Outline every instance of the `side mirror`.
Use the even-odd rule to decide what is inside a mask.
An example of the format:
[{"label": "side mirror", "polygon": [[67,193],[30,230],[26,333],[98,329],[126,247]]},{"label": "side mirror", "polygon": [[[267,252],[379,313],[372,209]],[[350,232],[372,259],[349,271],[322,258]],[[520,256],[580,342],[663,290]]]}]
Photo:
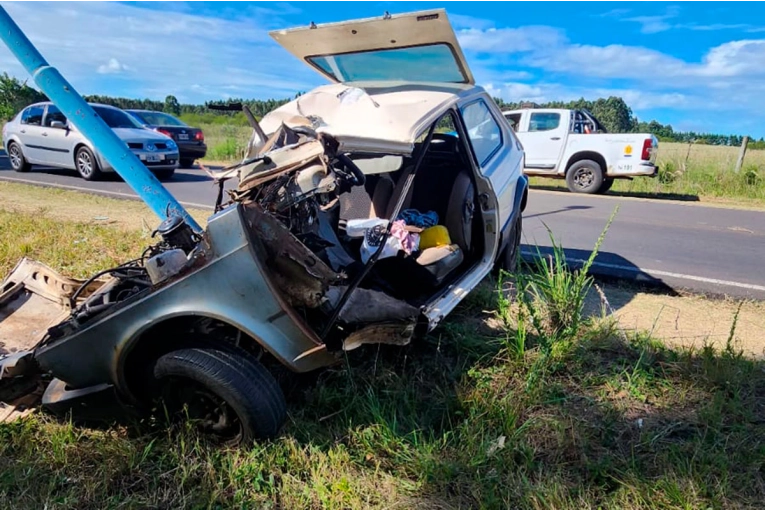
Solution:
[{"label": "side mirror", "polygon": [[51,122],[50,127],[60,129],[64,129],[66,128],[66,124],[64,122],[55,120]]}]

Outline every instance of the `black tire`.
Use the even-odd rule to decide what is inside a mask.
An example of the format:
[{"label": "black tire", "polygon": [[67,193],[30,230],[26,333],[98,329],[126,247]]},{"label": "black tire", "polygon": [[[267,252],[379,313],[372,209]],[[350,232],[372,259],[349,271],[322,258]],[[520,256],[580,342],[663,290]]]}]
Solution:
[{"label": "black tire", "polygon": [[522,214],[520,211],[509,233],[508,243],[501,255],[499,261],[499,268],[511,274],[516,272],[517,268],[518,257],[521,240],[522,230]]},{"label": "black tire", "polygon": [[605,178],[601,186],[598,191],[599,194],[603,194],[609,191],[613,185],[614,183],[614,179]]},{"label": "black tire", "polygon": [[20,145],[15,142],[9,142],[8,147],[8,156],[13,170],[17,172],[28,172],[31,168],[31,164],[26,159]]},{"label": "black tire", "polygon": [[195,162],[195,158],[181,158],[179,161],[180,167],[183,168],[187,169],[189,168],[193,168]]},{"label": "black tire", "polygon": [[90,149],[82,145],[75,153],[75,167],[80,176],[87,181],[96,181],[101,179],[103,175],[97,160]]},{"label": "black tire", "polygon": [[566,173],[566,181],[568,189],[573,192],[578,193],[594,194],[598,193],[603,184],[604,178],[603,171],[599,163],[591,160],[580,160],[573,164]]},{"label": "black tire", "polygon": [[156,177],[161,181],[168,180],[172,178],[175,172],[175,169],[170,168],[172,169],[166,169],[156,170],[155,173]]},{"label": "black tire", "polygon": [[270,373],[251,354],[235,346],[215,347],[201,346],[175,350],[160,357],[153,365],[153,395],[162,401],[171,415],[177,416],[186,405],[189,418],[199,420],[202,432],[214,439],[227,445],[236,445],[275,436],[281,428],[286,418],[286,405],[283,393]]}]

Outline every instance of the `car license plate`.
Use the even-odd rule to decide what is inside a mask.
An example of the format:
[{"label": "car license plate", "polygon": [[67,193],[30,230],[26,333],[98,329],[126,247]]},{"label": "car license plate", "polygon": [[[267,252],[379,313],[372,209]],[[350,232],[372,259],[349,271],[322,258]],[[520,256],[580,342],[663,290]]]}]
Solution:
[{"label": "car license plate", "polygon": [[146,156],[146,161],[149,162],[158,162],[162,160],[162,156],[157,154],[150,154]]},{"label": "car license plate", "polygon": [[189,139],[189,135],[187,134],[178,134],[178,139],[181,140],[187,140]]}]

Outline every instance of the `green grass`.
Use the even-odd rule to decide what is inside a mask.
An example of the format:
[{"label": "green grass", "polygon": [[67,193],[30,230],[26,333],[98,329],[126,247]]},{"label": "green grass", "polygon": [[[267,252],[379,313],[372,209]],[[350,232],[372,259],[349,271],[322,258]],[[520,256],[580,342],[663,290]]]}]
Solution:
[{"label": "green grass", "polygon": [[[500,283],[487,282],[469,296],[443,325],[422,341],[406,347],[366,346],[351,352],[339,367],[300,378],[289,392],[289,420],[280,438],[239,450],[219,450],[205,443],[187,426],[169,432],[150,424],[92,427],[55,420],[39,414],[12,424],[0,424],[0,499],[7,508],[435,508],[623,509],[758,508],[762,504],[765,464],[765,362],[742,357],[730,344],[723,351],[670,349],[644,334],[621,334],[608,318],[585,318],[576,304],[593,282],[585,273],[566,270],[561,250],[556,250],[550,264],[514,280],[506,274]],[[59,222],[37,215],[0,213],[0,266],[7,271],[21,255],[29,255],[81,276],[139,253],[147,240],[139,233],[79,223]],[[506,281],[513,281],[520,305],[508,295]],[[566,303],[573,303],[574,313],[561,313]]]}]

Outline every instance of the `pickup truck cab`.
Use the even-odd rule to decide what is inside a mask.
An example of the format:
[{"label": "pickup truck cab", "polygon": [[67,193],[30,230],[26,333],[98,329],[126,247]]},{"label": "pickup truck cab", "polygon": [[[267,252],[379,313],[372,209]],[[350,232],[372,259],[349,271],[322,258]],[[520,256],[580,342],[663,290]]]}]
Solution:
[{"label": "pickup truck cab", "polygon": [[636,176],[656,177],[658,168],[654,165],[659,142],[654,135],[641,133],[608,133],[591,113],[585,110],[541,108],[526,108],[517,110],[506,110],[502,113],[510,123],[524,147],[526,158],[524,168],[524,174],[566,179],[567,186],[572,192],[593,194],[604,193],[610,189],[615,179],[623,178],[630,179]]}]

